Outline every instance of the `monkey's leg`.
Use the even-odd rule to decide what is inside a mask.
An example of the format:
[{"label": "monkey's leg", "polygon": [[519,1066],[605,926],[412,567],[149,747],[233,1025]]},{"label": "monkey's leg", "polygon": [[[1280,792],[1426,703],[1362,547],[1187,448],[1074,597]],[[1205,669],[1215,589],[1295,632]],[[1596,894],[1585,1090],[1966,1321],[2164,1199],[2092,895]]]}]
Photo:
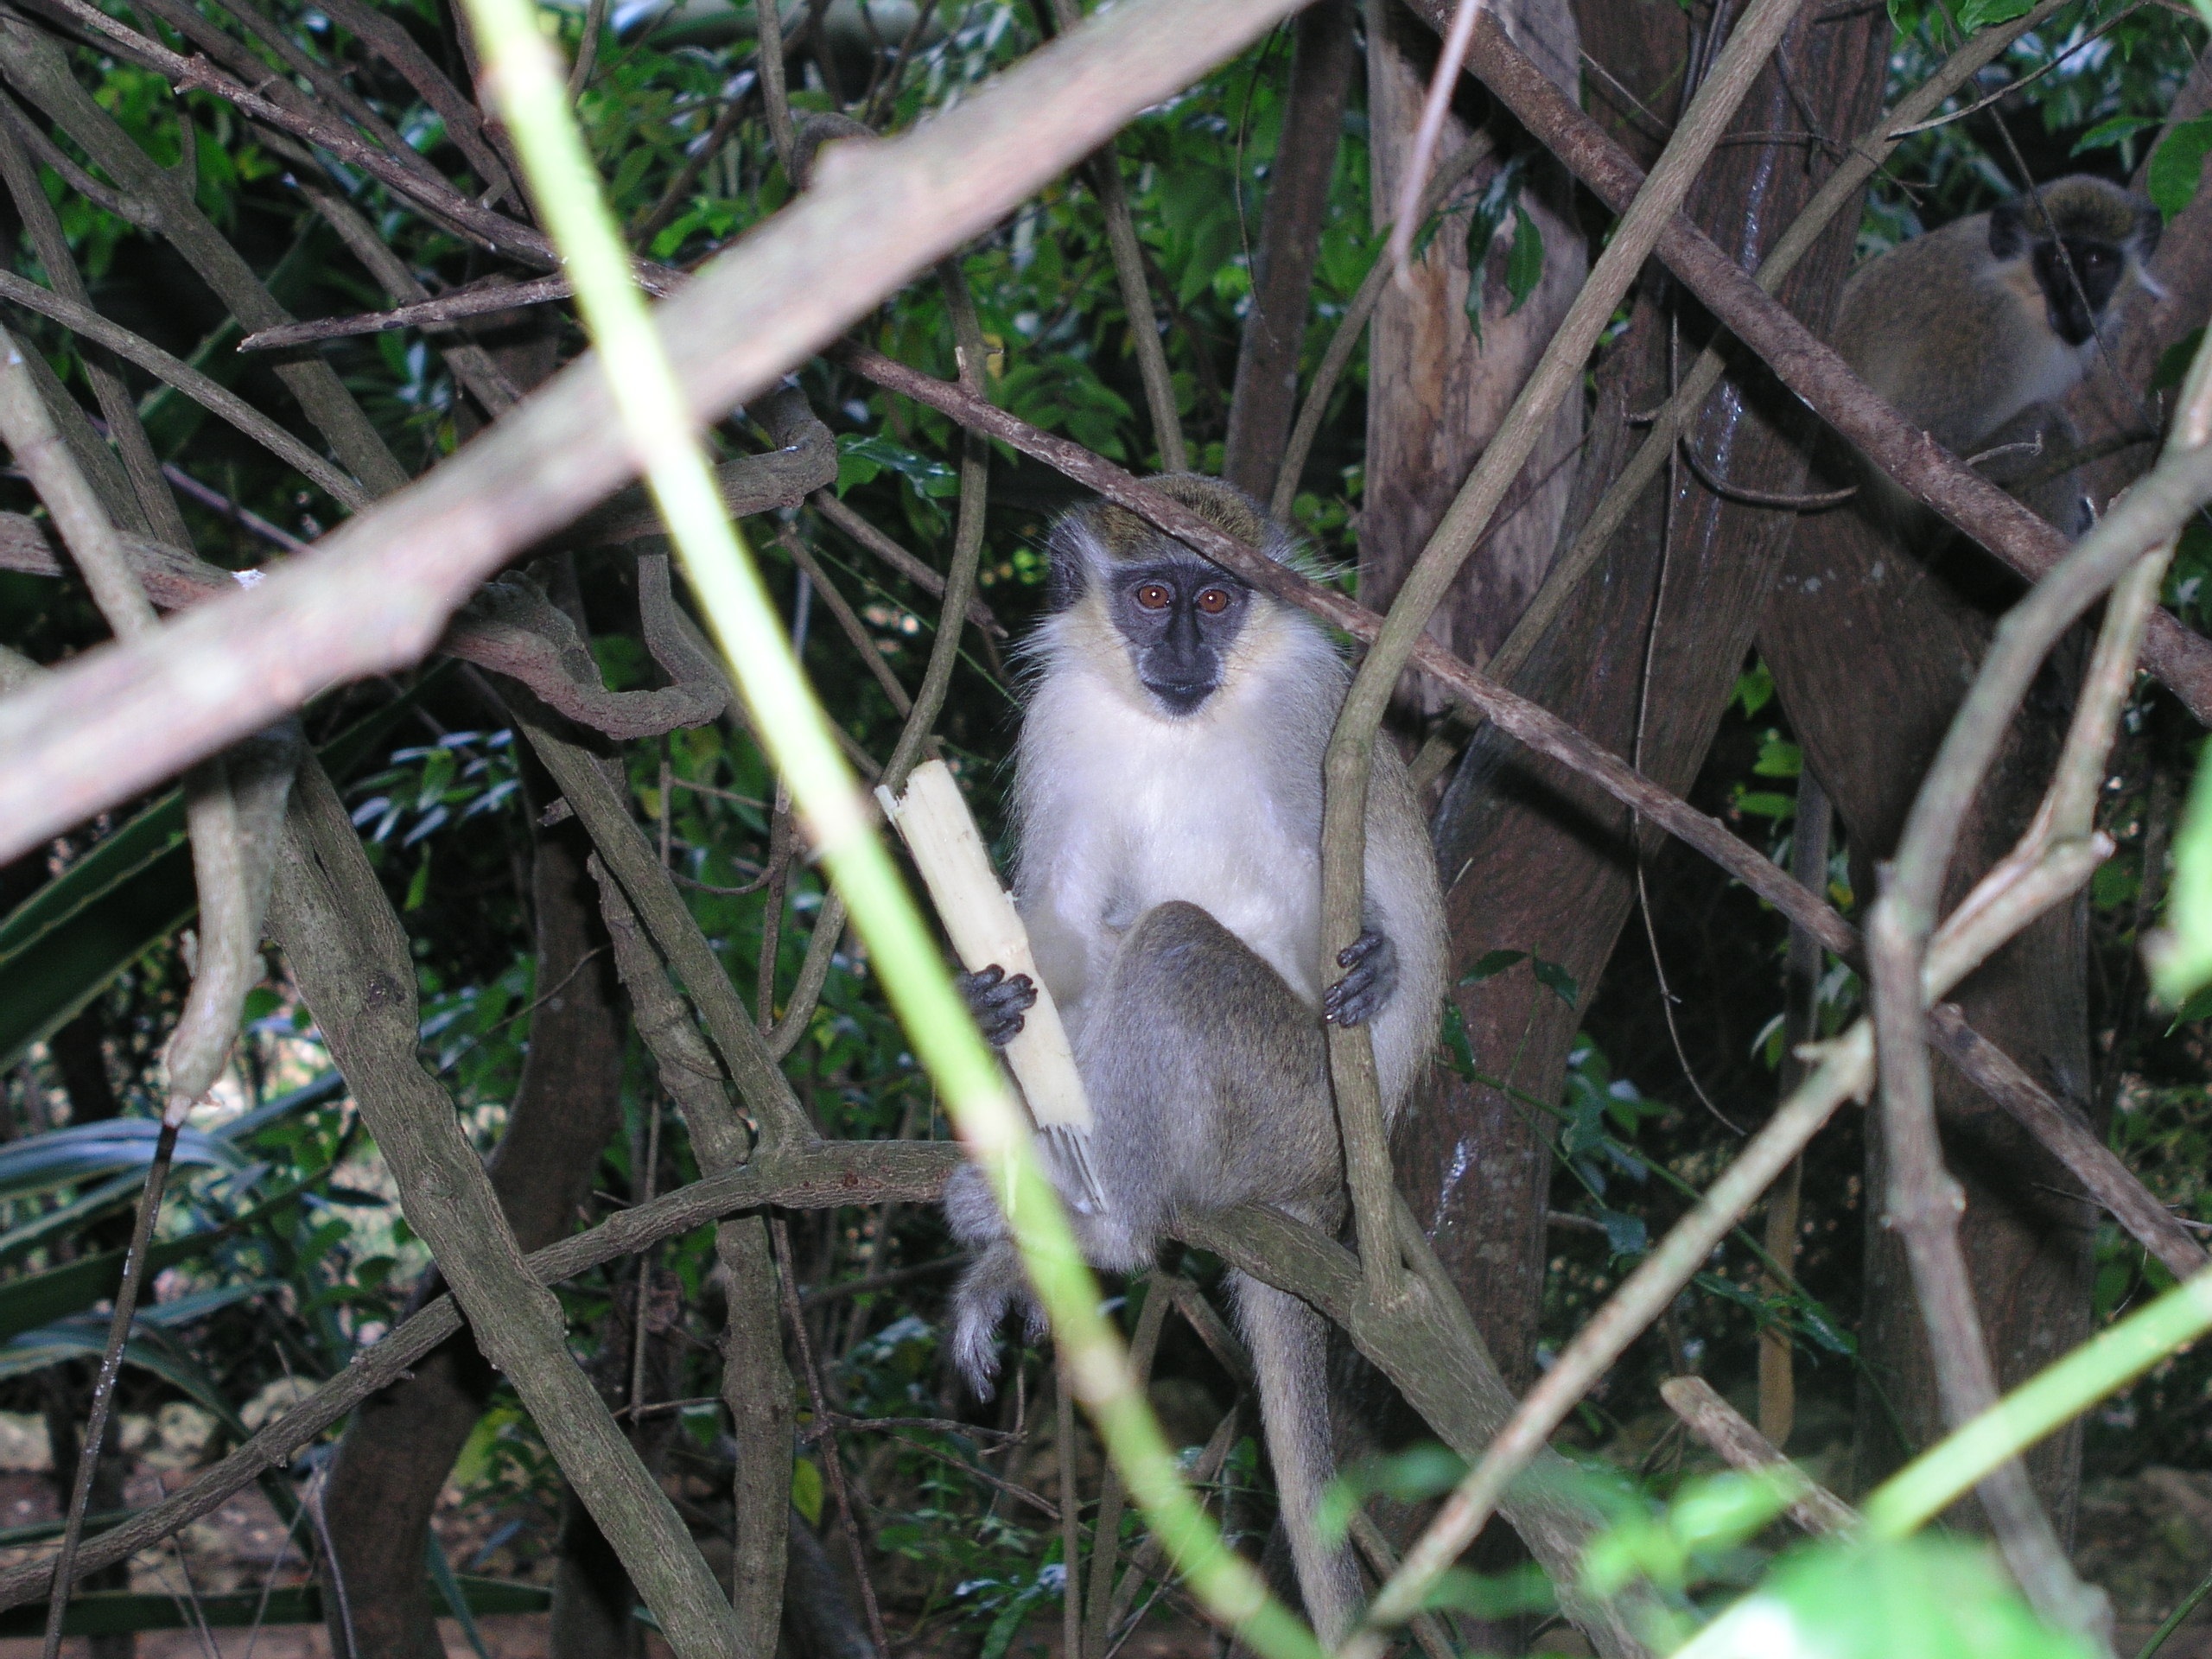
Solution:
[{"label": "monkey's leg", "polygon": [[[1274,969],[1201,907],[1173,901],[1151,909],[1129,930],[1079,1040],[1078,1058],[1099,1119],[1097,1139],[1109,1195],[1128,1232],[1121,1248],[1149,1257],[1169,1214],[1270,1202],[1332,1232],[1343,1209],[1341,1163],[1319,1014],[1300,1001]],[[1321,1494],[1333,1475],[1325,1319],[1297,1298],[1239,1274],[1230,1285],[1256,1370],[1266,1435],[1284,1523],[1306,1607],[1325,1645],[1334,1646],[1351,1630],[1363,1598],[1357,1567],[1348,1549],[1324,1548],[1315,1522]]]}]

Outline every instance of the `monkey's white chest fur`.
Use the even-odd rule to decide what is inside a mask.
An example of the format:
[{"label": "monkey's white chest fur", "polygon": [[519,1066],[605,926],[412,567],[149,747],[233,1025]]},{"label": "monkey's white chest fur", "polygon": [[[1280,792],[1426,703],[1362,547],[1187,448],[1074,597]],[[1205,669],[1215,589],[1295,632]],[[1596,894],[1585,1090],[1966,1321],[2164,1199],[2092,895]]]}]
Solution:
[{"label": "monkey's white chest fur", "polygon": [[[1178,720],[1154,712],[1141,690],[1065,659],[1046,680],[1026,718],[1017,764],[1021,850],[1018,893],[1041,970],[1072,1021],[1080,1023],[1084,990],[1100,982],[1126,930],[1149,909],[1174,899],[1200,906],[1274,968],[1300,1000],[1318,1007],[1321,988],[1319,858],[1322,750],[1343,685],[1342,668],[1325,639],[1276,639],[1266,657],[1281,669],[1237,677],[1196,714]],[[1325,704],[1287,721],[1283,701],[1317,702]],[[1302,734],[1286,747],[1286,730]]]}]

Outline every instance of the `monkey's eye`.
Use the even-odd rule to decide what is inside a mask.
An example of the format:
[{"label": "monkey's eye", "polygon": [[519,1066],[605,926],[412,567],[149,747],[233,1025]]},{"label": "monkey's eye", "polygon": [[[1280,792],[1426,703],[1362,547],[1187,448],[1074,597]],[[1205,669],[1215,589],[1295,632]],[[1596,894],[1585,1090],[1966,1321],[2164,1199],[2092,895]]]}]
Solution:
[{"label": "monkey's eye", "polygon": [[1137,587],[1134,596],[1139,606],[1147,610],[1157,611],[1168,607],[1172,601],[1171,591],[1162,583],[1147,582]]},{"label": "monkey's eye", "polygon": [[1226,610],[1230,604],[1230,594],[1224,590],[1218,588],[1211,588],[1203,591],[1198,595],[1195,602],[1200,610],[1208,615],[1219,615]]}]

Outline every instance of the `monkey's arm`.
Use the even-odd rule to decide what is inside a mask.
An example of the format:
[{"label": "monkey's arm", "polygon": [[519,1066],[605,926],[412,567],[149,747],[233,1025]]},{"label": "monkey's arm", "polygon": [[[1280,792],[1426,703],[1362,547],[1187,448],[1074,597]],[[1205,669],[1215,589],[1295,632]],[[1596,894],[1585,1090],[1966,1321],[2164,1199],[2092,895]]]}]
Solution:
[{"label": "monkey's arm", "polygon": [[1001,1051],[1025,1027],[1024,1014],[1037,1002],[1037,992],[1033,982],[1024,973],[1008,976],[1002,966],[994,963],[971,973],[957,975],[956,983],[986,1040]]}]

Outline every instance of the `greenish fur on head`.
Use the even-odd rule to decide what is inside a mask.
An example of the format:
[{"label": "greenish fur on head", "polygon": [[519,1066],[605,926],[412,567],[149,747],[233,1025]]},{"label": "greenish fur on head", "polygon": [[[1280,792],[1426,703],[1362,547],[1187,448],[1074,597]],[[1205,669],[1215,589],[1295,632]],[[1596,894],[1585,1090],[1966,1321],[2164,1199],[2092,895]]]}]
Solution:
[{"label": "greenish fur on head", "polygon": [[[1048,605],[1055,612],[1083,599],[1101,564],[1125,565],[1154,560],[1204,563],[1203,557],[1130,510],[1101,501],[1068,513],[1056,525],[1049,539]],[[1291,538],[1245,492],[1221,480],[1194,474],[1154,476],[1146,483],[1220,531],[1281,562],[1290,563],[1296,550]]]}]

